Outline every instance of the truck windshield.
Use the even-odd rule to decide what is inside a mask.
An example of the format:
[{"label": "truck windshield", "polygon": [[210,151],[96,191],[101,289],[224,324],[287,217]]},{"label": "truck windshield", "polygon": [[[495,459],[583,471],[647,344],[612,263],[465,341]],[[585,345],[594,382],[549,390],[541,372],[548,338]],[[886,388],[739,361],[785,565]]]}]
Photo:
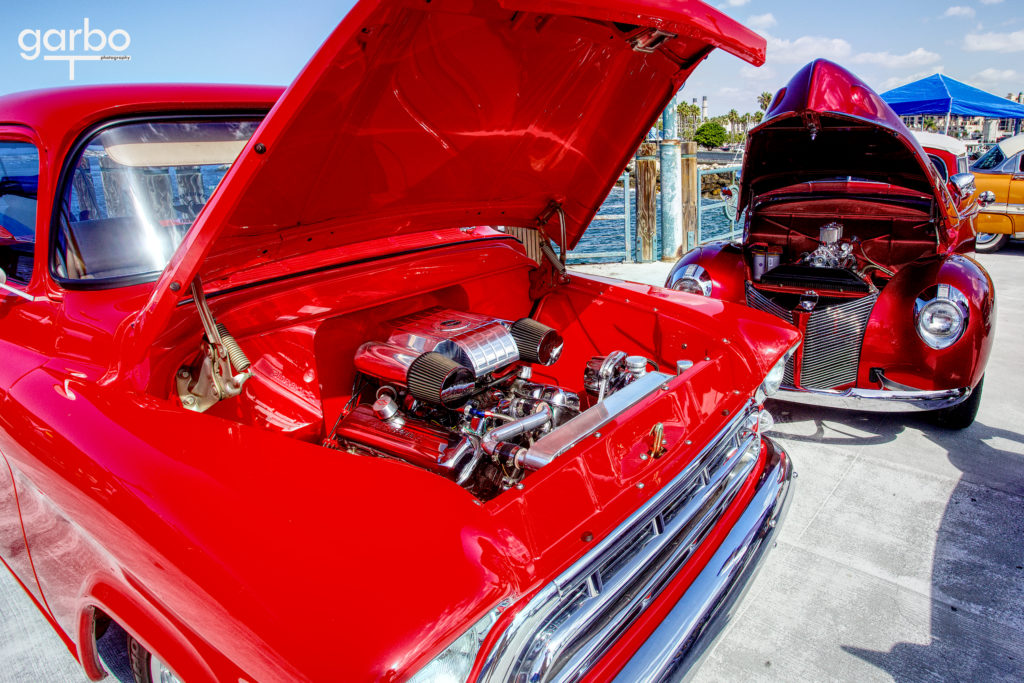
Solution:
[{"label": "truck windshield", "polygon": [[59,212],[53,267],[56,277],[67,280],[137,279],[158,274],[165,266],[236,157],[259,125],[259,119],[220,119],[131,123],[103,128],[83,145],[74,161],[72,177],[66,182]]}]

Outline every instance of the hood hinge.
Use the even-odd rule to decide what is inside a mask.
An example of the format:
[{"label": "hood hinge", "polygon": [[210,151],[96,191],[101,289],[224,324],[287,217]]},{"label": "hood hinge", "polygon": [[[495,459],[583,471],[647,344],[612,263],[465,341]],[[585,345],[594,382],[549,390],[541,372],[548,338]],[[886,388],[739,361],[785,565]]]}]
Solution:
[{"label": "hood hinge", "polygon": [[[554,267],[558,274],[558,279],[561,284],[569,283],[569,278],[566,272],[566,251],[567,237],[565,216],[562,205],[553,199],[541,214],[536,218],[537,228],[540,235],[540,245],[541,251]],[[559,218],[560,230],[560,249],[558,254],[556,255],[544,228],[556,212]]]},{"label": "hood hinge", "polygon": [[243,383],[253,375],[250,361],[225,326],[216,322],[208,306],[200,279],[196,277],[191,286],[192,294],[205,334],[200,353],[194,363],[180,367],[176,376],[176,387],[183,406],[187,409],[202,413],[220,400],[240,395]]}]

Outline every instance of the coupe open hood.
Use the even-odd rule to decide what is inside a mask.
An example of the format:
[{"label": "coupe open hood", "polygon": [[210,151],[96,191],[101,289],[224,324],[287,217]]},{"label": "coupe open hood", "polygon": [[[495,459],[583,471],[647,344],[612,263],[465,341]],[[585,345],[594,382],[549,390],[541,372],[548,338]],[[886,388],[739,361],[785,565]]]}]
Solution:
[{"label": "coupe open hood", "polygon": [[739,210],[743,209],[757,197],[780,188],[813,181],[845,178],[864,179],[916,191],[945,203],[943,183],[919,143],[887,104],[868,86],[837,64],[819,58],[804,67],[775,96],[764,122],[750,132],[742,173],[742,183]]}]

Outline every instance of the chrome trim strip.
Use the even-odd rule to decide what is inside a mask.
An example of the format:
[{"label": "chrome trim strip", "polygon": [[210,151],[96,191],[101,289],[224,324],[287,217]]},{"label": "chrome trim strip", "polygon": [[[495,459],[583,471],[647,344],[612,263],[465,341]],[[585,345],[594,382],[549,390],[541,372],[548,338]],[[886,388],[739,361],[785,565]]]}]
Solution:
[{"label": "chrome trim strip", "polygon": [[1024,214],[1024,204],[999,203],[995,203],[984,206],[978,210],[982,213],[1005,214],[1011,214],[1020,215]]},{"label": "chrome trim strip", "polygon": [[795,388],[791,386],[785,386],[770,398],[795,403],[832,408],[877,412],[911,412],[935,410],[954,406],[967,399],[973,389],[969,387],[941,390],[920,390],[902,391],[853,388],[842,390]]},{"label": "chrome trim strip", "polygon": [[[743,457],[747,446],[757,442],[760,410],[752,400],[702,448],[699,454],[674,478],[585,555],[539,591],[517,615],[486,656],[478,681],[505,681],[514,673],[524,673],[527,660],[536,664],[525,679],[533,681],[576,681],[607,652],[614,642],[642,613],[679,571],[754,468],[756,458]],[[553,618],[562,615],[577,595],[586,603],[578,607],[588,618],[569,618],[568,628],[555,631],[550,641],[537,641],[537,636]],[[558,651],[563,642],[569,642],[569,650]],[[540,646],[548,652],[537,651],[534,646]]]},{"label": "chrome trim strip", "polygon": [[[603,586],[600,598],[588,604],[578,617],[586,627],[586,637],[577,653],[558,672],[556,681],[577,681],[600,660],[611,646],[676,575],[688,559],[690,555],[748,478],[757,461],[755,457],[738,468],[719,467],[707,487],[712,491],[725,487],[716,502],[697,519],[696,515],[708,505],[708,499],[701,497],[690,500],[684,508],[662,532],[668,538],[683,537],[674,556],[659,566],[638,587],[634,584],[664,551],[664,546],[652,543],[615,575],[614,579]],[[580,621],[561,627],[548,641],[549,653],[558,654],[562,645],[580,635]],[[621,599],[627,593],[633,596],[609,618],[597,620],[593,617],[602,612],[610,602]],[[750,444],[752,438],[739,448],[742,453]],[[546,666],[529,673],[543,674]],[[539,680],[528,675],[526,680]]]},{"label": "chrome trim strip", "polygon": [[528,450],[526,458],[528,462],[537,465],[532,469],[537,469],[553,460],[587,437],[620,414],[654,393],[663,385],[674,379],[673,375],[660,372],[650,372],[612,394],[598,404],[585,411],[536,441]]},{"label": "chrome trim strip", "polygon": [[657,682],[682,680],[692,674],[733,615],[734,609],[749,587],[768,550],[774,546],[776,533],[789,507],[792,472],[791,461],[784,450],[766,437],[769,450],[769,468],[753,498],[717,551],[670,612],[614,679],[615,683]]}]

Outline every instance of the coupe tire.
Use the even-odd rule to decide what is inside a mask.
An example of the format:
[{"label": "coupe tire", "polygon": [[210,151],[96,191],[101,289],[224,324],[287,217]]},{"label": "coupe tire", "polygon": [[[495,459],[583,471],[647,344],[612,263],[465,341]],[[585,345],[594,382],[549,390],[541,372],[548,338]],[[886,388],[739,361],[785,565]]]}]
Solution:
[{"label": "coupe tire", "polygon": [[954,406],[932,412],[929,417],[937,425],[952,430],[961,430],[967,428],[974,422],[980,406],[984,379],[984,375],[968,398],[964,401]]},{"label": "coupe tire", "polygon": [[995,252],[1001,249],[1009,242],[1010,234],[977,233],[975,243],[975,251],[981,253],[990,253]]}]

